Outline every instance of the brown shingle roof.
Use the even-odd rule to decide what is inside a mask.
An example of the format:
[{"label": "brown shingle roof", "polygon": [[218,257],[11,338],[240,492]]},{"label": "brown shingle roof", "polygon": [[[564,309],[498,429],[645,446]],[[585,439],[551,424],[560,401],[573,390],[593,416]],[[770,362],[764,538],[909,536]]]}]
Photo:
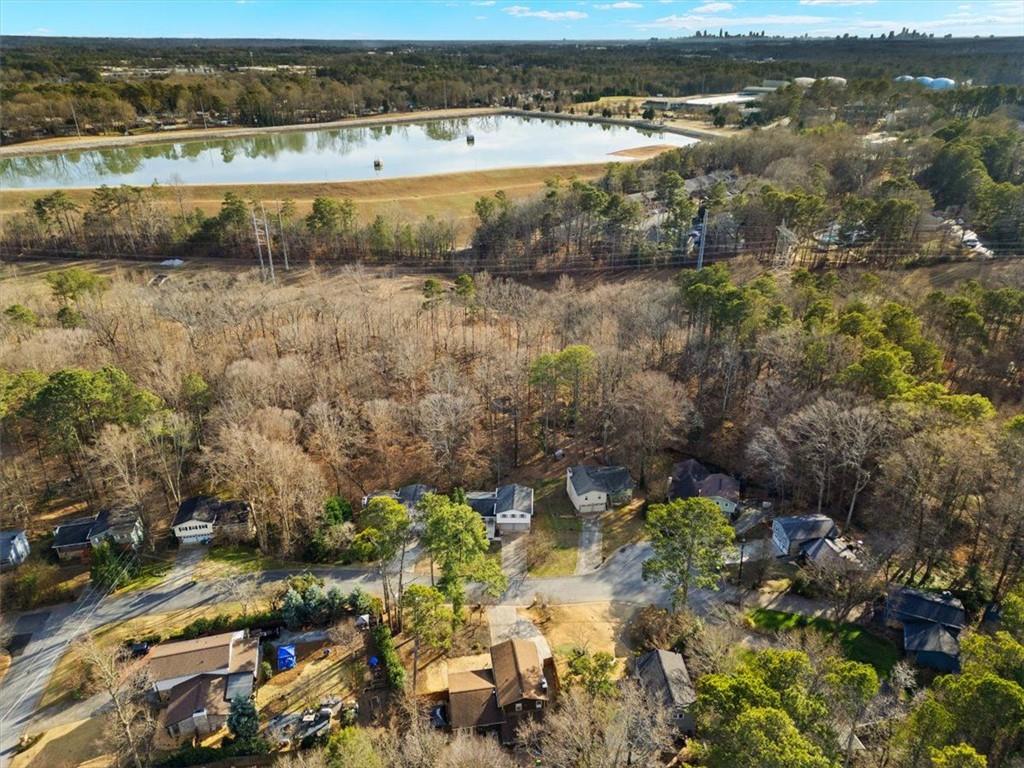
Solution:
[{"label": "brown shingle roof", "polygon": [[161,644],[152,650],[148,657],[148,668],[151,679],[158,682],[186,675],[198,675],[224,669],[230,672],[255,670],[258,658],[258,639],[242,640],[237,632],[229,632],[190,640]]},{"label": "brown shingle roof", "polygon": [[164,719],[167,725],[172,725],[186,720],[197,711],[205,709],[208,715],[225,715],[229,713],[230,703],[226,698],[226,677],[219,675],[202,675],[180,683],[170,689],[168,704],[164,714]]},{"label": "brown shingle roof", "polygon": [[477,670],[473,671],[449,674],[449,714],[451,727],[455,729],[499,725],[504,721],[504,716],[499,708],[494,693],[495,689],[494,678],[491,670]]},{"label": "brown shingle roof", "polygon": [[504,707],[522,699],[543,700],[548,699],[546,687],[543,685],[544,675],[539,653],[536,644],[529,640],[513,639],[492,646],[490,651],[499,707]]}]

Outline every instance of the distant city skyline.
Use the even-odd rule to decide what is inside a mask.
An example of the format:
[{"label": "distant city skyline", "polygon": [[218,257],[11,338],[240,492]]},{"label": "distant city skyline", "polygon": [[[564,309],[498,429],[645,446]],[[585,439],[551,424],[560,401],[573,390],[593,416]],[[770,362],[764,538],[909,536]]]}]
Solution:
[{"label": "distant city skyline", "polygon": [[492,40],[637,39],[690,36],[699,30],[745,34],[753,31],[773,35],[822,37],[846,34],[868,37],[906,28],[937,36],[1024,36],[1024,0],[932,0],[734,0],[730,1],[626,0],[539,2],[531,0],[378,0],[374,2],[326,0],[3,0],[0,34],[79,37],[277,38],[335,40]]}]

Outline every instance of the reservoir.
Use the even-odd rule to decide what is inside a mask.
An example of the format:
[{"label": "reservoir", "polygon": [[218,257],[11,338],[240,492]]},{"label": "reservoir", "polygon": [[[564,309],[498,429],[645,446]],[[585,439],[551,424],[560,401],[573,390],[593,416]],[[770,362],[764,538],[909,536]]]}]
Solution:
[{"label": "reservoir", "polygon": [[0,158],[0,188],[56,188],[162,184],[238,184],[351,181],[485,170],[513,167],[588,164],[629,160],[613,153],[655,145],[679,147],[695,143],[696,139],[669,132],[644,131],[630,126],[505,115],[374,125],[262,133],[240,138],[173,140],[161,143]]}]

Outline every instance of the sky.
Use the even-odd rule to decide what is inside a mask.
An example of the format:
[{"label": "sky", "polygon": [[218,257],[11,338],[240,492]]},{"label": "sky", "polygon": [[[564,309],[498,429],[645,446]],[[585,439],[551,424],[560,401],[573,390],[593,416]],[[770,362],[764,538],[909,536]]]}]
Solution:
[{"label": "sky", "polygon": [[70,36],[418,40],[490,40],[613,39],[689,36],[699,29],[737,33],[765,30],[768,34],[825,36],[846,33],[868,36],[908,27],[940,36],[951,32],[954,36],[1024,35],[1024,0],[673,0],[375,0],[0,0],[0,35]]}]

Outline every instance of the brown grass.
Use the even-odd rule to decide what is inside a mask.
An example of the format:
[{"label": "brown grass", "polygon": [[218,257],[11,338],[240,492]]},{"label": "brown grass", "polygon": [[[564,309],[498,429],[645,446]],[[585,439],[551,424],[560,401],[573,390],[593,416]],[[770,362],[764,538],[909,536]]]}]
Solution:
[{"label": "brown grass", "polygon": [[[216,213],[226,192],[232,190],[246,198],[261,200],[273,208],[284,199],[293,199],[301,216],[308,213],[315,197],[352,198],[362,219],[368,221],[378,214],[398,215],[407,220],[421,219],[429,215],[466,220],[474,218],[473,205],[479,197],[502,190],[512,199],[526,198],[540,191],[546,180],[557,176],[564,177],[596,178],[603,173],[606,164],[577,164],[570,165],[499,169],[413,177],[344,182],[278,183],[243,185],[196,185],[184,187],[183,203],[187,209],[199,208],[208,214]],[[0,194],[0,216],[20,211],[40,194],[40,190],[2,190]],[[92,189],[71,189],[66,192],[78,204],[87,206]],[[170,189],[163,189],[163,205],[177,207],[178,203]]]},{"label": "brown grass", "polygon": [[87,765],[91,768],[100,768],[112,764],[112,759],[104,754],[104,719],[100,717],[84,720],[57,727],[45,732],[40,740],[26,751],[17,755],[12,759],[11,768],[74,768]]},{"label": "brown grass", "polygon": [[642,510],[644,502],[643,498],[634,498],[630,503],[622,507],[605,512],[602,516],[602,553],[604,558],[608,557],[621,547],[642,540],[644,536],[644,521]]},{"label": "brown grass", "polygon": [[[559,665],[559,672],[564,674],[564,662],[574,648],[583,648],[591,653],[602,651],[610,653],[618,659],[626,659],[633,650],[629,642],[627,626],[639,609],[636,605],[618,602],[594,602],[571,605],[549,605],[544,610],[528,609],[521,610],[522,614],[534,622],[544,634]],[[625,665],[620,663],[617,670],[621,673]]]}]

